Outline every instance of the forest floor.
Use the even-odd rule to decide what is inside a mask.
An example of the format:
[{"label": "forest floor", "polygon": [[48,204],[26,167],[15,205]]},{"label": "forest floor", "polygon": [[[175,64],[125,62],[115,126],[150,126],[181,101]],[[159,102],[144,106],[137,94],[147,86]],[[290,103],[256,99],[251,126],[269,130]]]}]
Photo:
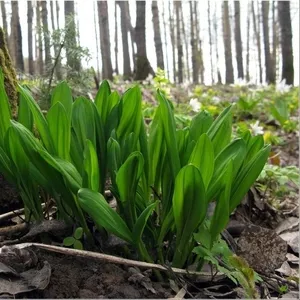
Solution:
[{"label": "forest floor", "polygon": [[[205,265],[204,272],[211,275],[210,279],[171,274],[170,279],[163,283],[157,282],[150,268],[140,268],[87,257],[82,258],[32,247],[23,249],[13,248],[10,244],[33,242],[39,243],[45,240],[45,234],[51,245],[62,245],[61,235],[52,232],[54,228],[41,229],[37,231],[31,226],[23,226],[21,219],[13,214],[10,218],[1,218],[6,213],[22,208],[20,196],[13,186],[0,175],[0,247],[0,283],[0,298],[95,298],[125,298],[129,299],[146,298],[208,298],[212,299],[245,298],[244,291],[227,278],[215,276],[209,264]],[[239,249],[237,253],[246,259],[252,268],[260,274],[263,281],[256,285],[259,298],[298,298],[299,266],[299,217],[298,186],[290,180],[280,182],[280,178],[286,174],[280,173],[267,180],[263,179],[253,187],[231,217],[227,229]],[[270,159],[269,165],[282,167],[293,166],[299,173],[299,136],[296,129],[286,132],[273,120],[265,117],[260,108],[249,109],[250,118],[242,108],[238,113],[237,124],[255,121],[258,115],[265,130],[273,125],[272,134],[278,141],[271,146],[274,157]],[[186,100],[180,100],[187,96],[183,88],[173,88],[169,91],[175,99],[179,99],[175,108],[178,112],[178,125],[184,127],[185,115],[191,113]],[[144,88],[142,93],[145,104],[145,114],[151,119],[155,102],[153,89]],[[221,87],[217,94],[209,97],[229,98],[236,102],[236,98],[248,93],[240,90],[236,91],[226,87]],[[118,255],[118,242],[110,252],[98,246],[97,251]],[[214,112],[219,106],[205,100],[202,105]],[[209,93],[209,88],[203,88],[200,93],[205,94]],[[115,86],[121,92],[128,87]],[[198,97],[194,89],[189,97]],[[250,245],[254,245],[252,249],[244,250]],[[10,230],[14,225],[17,230]],[[281,188],[283,183],[287,189]],[[294,112],[293,117],[299,113]]]}]

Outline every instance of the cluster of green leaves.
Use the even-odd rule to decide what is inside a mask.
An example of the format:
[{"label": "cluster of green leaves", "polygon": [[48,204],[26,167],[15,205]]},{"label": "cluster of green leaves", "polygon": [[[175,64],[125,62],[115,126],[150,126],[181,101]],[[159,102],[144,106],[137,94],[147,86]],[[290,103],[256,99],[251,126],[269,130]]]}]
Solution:
[{"label": "cluster of green leaves", "polygon": [[83,245],[81,241],[81,240],[83,236],[83,229],[80,227],[78,227],[74,232],[73,236],[66,237],[63,241],[63,245],[68,247],[72,247],[75,249],[81,250],[83,249]]},{"label": "cluster of green leaves", "polygon": [[[242,138],[232,140],[232,107],[228,107],[215,119],[206,111],[200,112],[193,118],[189,127],[177,129],[175,124],[174,113],[168,100],[158,90],[157,97],[159,104],[149,128],[145,125],[142,113],[142,102],[140,89],[136,86],[126,91],[121,97],[115,92],[111,92],[108,82],[103,81],[94,101],[79,96],[73,103],[71,92],[67,84],[63,82],[54,89],[51,100],[51,106],[45,117],[27,89],[19,86],[20,100],[18,121],[11,120],[8,102],[2,77],[0,84],[1,97],[0,128],[0,170],[19,187],[27,211],[32,212],[35,219],[39,220],[43,217],[38,190],[43,189],[55,199],[59,217],[79,225],[91,240],[92,236],[87,226],[85,213],[91,217],[99,229],[104,229],[124,240],[138,250],[141,259],[147,261],[172,262],[172,266],[183,267],[193,262],[195,255],[192,251],[197,243],[193,237],[206,219],[208,204],[212,201],[216,201],[216,208],[211,218],[209,230],[211,248],[219,235],[226,226],[230,215],[245,195],[260,173],[269,155],[269,146],[265,146],[263,136],[252,137],[249,131],[244,134]],[[109,175],[112,183],[111,190],[117,201],[117,210],[111,209],[104,196],[105,182]]]}]

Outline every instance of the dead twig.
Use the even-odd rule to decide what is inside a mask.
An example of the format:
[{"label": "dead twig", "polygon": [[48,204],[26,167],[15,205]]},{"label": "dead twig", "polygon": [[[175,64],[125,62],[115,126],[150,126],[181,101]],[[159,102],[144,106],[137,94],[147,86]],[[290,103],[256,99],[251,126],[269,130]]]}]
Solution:
[{"label": "dead twig", "polygon": [[6,236],[11,235],[18,232],[22,232],[24,231],[28,228],[28,224],[26,223],[20,223],[22,224],[18,224],[11,226],[4,227],[0,228],[0,236]]}]

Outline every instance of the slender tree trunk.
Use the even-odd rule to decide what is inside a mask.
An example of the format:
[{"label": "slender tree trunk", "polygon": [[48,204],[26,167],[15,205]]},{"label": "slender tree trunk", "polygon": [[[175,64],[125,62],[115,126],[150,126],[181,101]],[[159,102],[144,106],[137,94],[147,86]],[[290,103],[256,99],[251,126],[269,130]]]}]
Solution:
[{"label": "slender tree trunk", "polygon": [[[175,84],[176,80],[176,72],[177,74],[176,67],[176,61],[175,44],[175,37],[174,22],[173,15],[171,7],[171,1],[168,2],[169,18],[170,36],[171,40],[172,52],[172,59],[173,77],[173,81]],[[174,11],[174,1],[173,3],[173,13]]]},{"label": "slender tree trunk", "polygon": [[176,40],[177,50],[178,70],[178,83],[182,83],[183,81],[183,51],[181,33],[181,25],[180,14],[181,4],[181,0],[175,2],[176,18]]},{"label": "slender tree trunk", "polygon": [[28,71],[30,75],[33,75],[34,73],[33,51],[33,10],[32,1],[28,1],[27,4],[27,13],[28,31]]},{"label": "slender tree trunk", "polygon": [[114,5],[115,11],[115,16],[114,14],[115,24],[115,46],[114,50],[115,54],[115,72],[117,76],[119,74],[118,57],[118,28],[117,11],[117,4],[115,0],[115,7]]},{"label": "slender tree trunk", "polygon": [[59,16],[60,9],[58,1],[55,1],[56,7],[56,14],[57,28],[60,29]]},{"label": "slender tree trunk", "polygon": [[197,40],[195,36],[197,33],[195,22],[196,15],[193,8],[193,1],[191,1],[189,2],[190,8],[190,17],[191,25],[190,23],[191,29],[191,41],[192,61],[192,75],[194,85],[199,83],[199,65],[197,56],[198,50]]},{"label": "slender tree trunk", "polygon": [[159,12],[157,3],[158,2],[153,0],[152,3],[151,10],[152,8],[152,17],[154,33],[154,40],[156,52],[157,63],[157,67],[163,70],[164,70],[164,57],[162,43],[161,35],[160,26]]},{"label": "slender tree trunk", "polygon": [[195,20],[195,31],[197,34],[196,33],[197,47],[197,61],[199,68],[199,70],[198,77],[200,72],[200,78],[202,85],[204,82],[204,71],[205,71],[204,67],[203,54],[202,45],[202,41],[200,35],[201,31],[200,26],[200,22],[197,20],[199,19],[198,2],[196,1],[194,2]]},{"label": "slender tree trunk", "polygon": [[185,69],[186,71],[186,79],[184,80],[190,81],[190,74],[189,57],[190,59],[189,50],[189,41],[187,33],[185,29],[185,23],[184,21],[183,10],[181,6],[180,12],[180,16],[182,28],[182,35],[184,38],[185,51],[186,65]]},{"label": "slender tree trunk", "polygon": [[109,28],[108,13],[108,9],[107,2],[105,1],[99,1],[97,2],[98,6],[99,23],[100,35],[100,44],[102,60],[102,73],[104,79],[108,79],[112,80],[113,78],[113,74],[111,58],[110,37]]},{"label": "slender tree trunk", "polygon": [[276,83],[277,71],[277,67],[276,69],[277,63],[277,56],[278,38],[278,28],[276,15],[275,0],[273,0],[272,3],[272,54],[271,61],[272,59],[273,72],[275,80]]},{"label": "slender tree trunk", "polygon": [[123,76],[124,80],[126,80],[130,79],[131,75],[130,58],[129,49],[128,34],[129,28],[127,27],[128,25],[126,10],[126,3],[123,1],[119,1],[117,2],[120,7],[121,13],[121,27],[122,37],[123,57]]},{"label": "slender tree trunk", "polygon": [[154,75],[154,73],[151,67],[147,57],[146,44],[146,36],[145,23],[146,3],[143,1],[136,1],[136,19],[135,36],[135,40],[137,47],[136,67],[135,80],[143,80],[147,78],[147,77],[150,73]]},{"label": "slender tree trunk", "polygon": [[97,71],[97,78],[100,79],[100,62],[99,57],[100,49],[98,35],[98,30],[97,13],[97,6],[96,2],[93,2],[94,16],[94,25],[95,35],[96,49],[96,53]]},{"label": "slender tree trunk", "polygon": [[37,58],[38,74],[42,76],[44,72],[43,50],[42,32],[41,19],[40,8],[40,4],[41,4],[38,0],[36,3],[36,18],[37,36],[37,45],[38,49],[37,54]]},{"label": "slender tree trunk", "polygon": [[[165,53],[167,52],[167,30],[165,16],[165,3],[163,0],[162,5],[163,9],[162,16],[163,21],[164,35],[164,43],[166,52]],[[167,73],[167,78],[170,79],[170,72],[168,59],[168,55],[166,55],[166,60],[165,58]]]},{"label": "slender tree trunk", "polygon": [[[251,4],[253,20],[254,32],[255,35],[258,52],[258,56],[259,74],[259,82],[262,83],[262,69],[261,52],[261,42],[259,26],[260,22],[258,19],[258,26],[257,24],[255,10],[254,5],[254,1],[252,1]],[[259,20],[259,11],[257,16],[258,18]]]},{"label": "slender tree trunk", "polygon": [[8,33],[7,16],[5,2],[6,1],[0,1],[1,5],[1,10],[2,20],[4,35],[6,43],[8,43],[9,39],[8,38]]},{"label": "slender tree trunk", "polygon": [[222,82],[221,73],[219,67],[219,62],[218,41],[218,37],[217,14],[217,3],[215,3],[214,16],[214,27],[213,25],[214,29],[215,40],[216,50],[216,58],[217,72],[218,84],[222,84]]},{"label": "slender tree trunk", "polygon": [[281,41],[282,63],[282,79],[285,79],[287,84],[293,85],[294,81],[294,73],[293,56],[292,33],[291,21],[290,8],[290,1],[278,1],[278,13],[279,21],[281,32]]},{"label": "slender tree trunk", "polygon": [[229,10],[228,1],[223,1],[223,35],[224,43],[225,55],[225,59],[226,71],[225,69],[226,77],[225,75],[226,84],[230,84],[234,82],[233,66],[232,61],[231,39],[231,32],[229,16]]},{"label": "slender tree trunk", "polygon": [[243,56],[242,51],[243,53],[242,40],[241,36],[240,19],[240,1],[234,1],[235,21],[235,39],[236,53],[236,57],[238,74],[238,78],[244,79],[243,60]]},{"label": "slender tree trunk", "polygon": [[250,58],[250,19],[251,9],[248,2],[247,17],[247,35],[246,58],[246,81],[249,82],[250,80],[249,68]]},{"label": "slender tree trunk", "polygon": [[78,58],[70,48],[78,47],[77,46],[77,32],[75,22],[75,9],[74,2],[72,1],[65,1],[64,4],[65,26],[66,30],[66,34],[68,37],[68,45],[66,48],[67,65],[71,68],[71,70],[79,72],[81,68],[81,64],[79,59]]},{"label": "slender tree trunk", "polygon": [[262,1],[262,8],[263,26],[264,44],[265,60],[266,78],[266,82],[274,84],[275,82],[275,77],[274,75],[270,51],[269,30],[269,1]]},{"label": "slender tree trunk", "polygon": [[48,18],[47,1],[41,1],[42,15],[43,32],[45,49],[45,60],[46,70],[49,70],[51,66],[51,60],[50,41],[50,36],[48,24]]},{"label": "slender tree trunk", "polygon": [[207,13],[208,17],[208,24],[209,38],[210,56],[210,60],[211,78],[212,84],[214,84],[213,66],[213,56],[212,41],[212,37],[211,20],[211,13],[210,4],[210,0],[207,1],[208,9]]},{"label": "slender tree trunk", "polygon": [[11,27],[15,50],[15,57],[16,67],[19,71],[24,72],[24,63],[22,47],[22,35],[20,22],[19,15],[19,10],[18,1],[13,1],[11,2],[12,14],[12,23],[11,21],[12,26]]}]

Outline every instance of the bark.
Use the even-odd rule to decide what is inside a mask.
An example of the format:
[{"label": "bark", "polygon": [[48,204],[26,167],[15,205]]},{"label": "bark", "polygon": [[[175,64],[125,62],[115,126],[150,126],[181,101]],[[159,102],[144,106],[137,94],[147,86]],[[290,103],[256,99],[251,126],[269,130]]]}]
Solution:
[{"label": "bark", "polygon": [[275,82],[274,69],[272,63],[270,51],[269,30],[269,1],[262,1],[262,9],[263,25],[264,45],[265,60],[266,78],[266,82],[274,84]]},{"label": "bark", "polygon": [[232,61],[231,39],[231,32],[229,16],[229,10],[228,1],[223,1],[223,18],[222,16],[223,22],[223,38],[224,42],[225,58],[225,68],[226,66],[225,75],[225,80],[226,84],[230,84],[234,82],[233,66]]},{"label": "bark", "polygon": [[181,5],[181,1],[177,1],[175,2],[176,20],[176,42],[177,50],[178,70],[178,83],[182,83],[183,81],[183,50],[181,32],[181,25],[180,10],[182,9]]},{"label": "bark", "polygon": [[[172,60],[173,74],[173,78],[174,84],[176,81],[176,65],[175,42],[175,38],[174,23],[173,14],[171,8],[171,1],[169,1],[168,10],[169,8],[169,20],[170,34],[172,50]],[[173,12],[174,10],[174,1],[173,3]]]},{"label": "bark", "polygon": [[121,27],[122,37],[123,57],[123,76],[124,80],[128,80],[131,76],[130,56],[129,50],[128,33],[129,29],[127,25],[128,25],[126,10],[126,2],[122,1],[117,2],[120,7],[121,13]]},{"label": "bark", "polygon": [[199,83],[199,65],[197,57],[198,48],[196,36],[197,32],[195,24],[195,20],[196,14],[194,13],[193,6],[193,2],[191,1],[189,2],[190,8],[190,17],[191,25],[190,23],[191,29],[191,41],[192,61],[192,75],[194,85]]},{"label": "bark", "polygon": [[160,25],[159,12],[158,8],[157,1],[152,1],[152,7],[151,5],[152,13],[152,17],[154,33],[154,40],[156,52],[157,63],[157,67],[163,70],[164,70],[164,57],[162,43]]},{"label": "bark", "polygon": [[114,5],[115,11],[114,17],[115,21],[115,49],[114,47],[115,53],[115,72],[118,76],[119,72],[118,61],[118,28],[117,11],[117,4],[115,1],[115,7]]},{"label": "bark", "polygon": [[235,38],[236,54],[237,68],[238,74],[238,78],[244,79],[243,60],[243,56],[242,51],[243,53],[242,42],[241,34],[240,21],[240,1],[234,1],[235,21]]},{"label": "bark", "polygon": [[274,77],[276,82],[277,66],[277,57],[278,39],[278,28],[276,15],[275,0],[273,0],[272,3],[272,53],[271,58],[273,69]]},{"label": "bark", "polygon": [[60,9],[58,1],[55,1],[56,5],[56,14],[57,28],[59,29],[60,28],[59,19],[59,13]]},{"label": "bark", "polygon": [[48,23],[48,16],[47,1],[41,1],[41,5],[42,11],[41,10],[42,16],[43,31],[45,50],[45,62],[46,70],[49,70],[51,66],[51,60],[50,41],[50,37]]},{"label": "bark", "polygon": [[219,66],[219,60],[218,43],[218,28],[217,23],[218,25],[217,18],[217,13],[216,15],[217,9],[217,3],[215,3],[214,16],[214,21],[213,25],[214,29],[215,42],[216,48],[216,58],[217,70],[218,84],[222,84],[222,80],[220,71]]},{"label": "bark", "polygon": [[282,79],[285,79],[287,84],[293,85],[294,81],[294,71],[293,58],[292,35],[291,19],[290,10],[290,1],[278,1],[278,14],[280,27],[281,39],[282,64]]},{"label": "bark", "polygon": [[64,1],[64,6],[65,24],[67,40],[66,53],[67,60],[67,64],[71,69],[76,71],[79,72],[81,68],[80,60],[76,56],[71,49],[73,48],[73,49],[77,47],[76,33],[75,16],[75,11],[74,2],[72,1]]},{"label": "bark", "polygon": [[154,73],[150,65],[149,61],[147,57],[146,44],[145,19],[145,13],[146,3],[143,1],[136,1],[136,17],[135,38],[135,42],[137,46],[136,67],[135,80],[143,80],[147,78],[147,77],[150,73],[154,75]]},{"label": "bark", "polygon": [[34,70],[33,51],[33,10],[32,1],[28,1],[27,4],[27,13],[28,31],[28,71],[30,75],[32,75],[34,74]]},{"label": "bark", "polygon": [[256,19],[254,4],[254,2],[253,0],[251,4],[252,10],[253,21],[254,31],[257,46],[258,54],[259,75],[259,82],[262,83],[262,70],[261,51],[261,42],[259,26],[260,22],[260,18],[259,9],[258,12],[257,16],[258,20],[258,25]]},{"label": "bark", "polygon": [[190,80],[190,66],[189,61],[190,57],[189,50],[189,41],[187,33],[185,29],[185,25],[183,13],[183,9],[181,7],[180,14],[182,30],[182,35],[184,38],[185,53],[186,63],[185,72],[186,70],[186,76],[185,80],[189,82]]},{"label": "bark", "polygon": [[250,58],[250,14],[251,12],[250,7],[248,2],[247,19],[247,37],[246,54],[246,81],[249,82],[250,80],[249,68]]},{"label": "bark", "polygon": [[[162,5],[163,9],[162,16],[163,21],[164,37],[165,49],[167,49],[167,32],[165,16],[165,3],[163,0]],[[168,57],[166,54],[166,60],[165,58],[167,73],[167,78],[170,78],[170,71],[169,66]]]},{"label": "bark", "polygon": [[99,55],[100,51],[98,35],[97,16],[97,11],[96,2],[93,2],[94,16],[94,25],[95,35],[96,49],[96,53],[97,71],[97,77],[99,81],[100,79],[100,66]]},{"label": "bark", "polygon": [[2,28],[0,26],[0,66],[2,70],[4,77],[4,84],[7,95],[10,102],[11,109],[13,118],[14,117],[16,117],[17,113],[18,98],[17,89],[17,85],[16,74],[14,68],[13,69],[11,58],[8,51],[7,44],[5,38],[5,34]]},{"label": "bark", "polygon": [[207,1],[208,9],[207,13],[208,17],[208,24],[209,40],[210,58],[210,63],[211,75],[211,79],[213,85],[214,83],[213,66],[213,58],[212,41],[212,37],[211,20],[211,13],[210,4],[210,0]]},{"label": "bark", "polygon": [[97,2],[98,8],[99,22],[100,36],[100,44],[102,60],[102,75],[104,79],[108,79],[112,80],[113,78],[113,74],[111,58],[110,37],[109,31],[108,10],[107,2],[105,1],[99,1]]},{"label": "bark", "polygon": [[18,1],[12,1],[11,3],[12,13],[11,24],[12,38],[14,46],[15,52],[14,50],[15,58],[15,63],[16,69],[22,72],[24,72],[24,62],[22,48],[22,35],[20,22],[19,15],[19,10]]},{"label": "bark", "polygon": [[6,43],[8,43],[9,39],[8,38],[8,33],[7,16],[5,2],[6,1],[0,1],[1,5],[1,10],[2,20],[4,35]]},{"label": "bark", "polygon": [[199,16],[198,7],[198,2],[196,1],[195,0],[194,5],[195,17],[195,23],[196,33],[197,49],[197,61],[199,68],[200,78],[202,85],[204,82],[204,65],[203,58],[202,41],[200,37],[200,32],[201,32],[200,28],[200,24],[198,20]]},{"label": "bark", "polygon": [[36,3],[36,18],[37,36],[37,59],[38,71],[39,75],[43,75],[44,71],[43,51],[43,47],[41,22],[40,3],[38,0]]}]

